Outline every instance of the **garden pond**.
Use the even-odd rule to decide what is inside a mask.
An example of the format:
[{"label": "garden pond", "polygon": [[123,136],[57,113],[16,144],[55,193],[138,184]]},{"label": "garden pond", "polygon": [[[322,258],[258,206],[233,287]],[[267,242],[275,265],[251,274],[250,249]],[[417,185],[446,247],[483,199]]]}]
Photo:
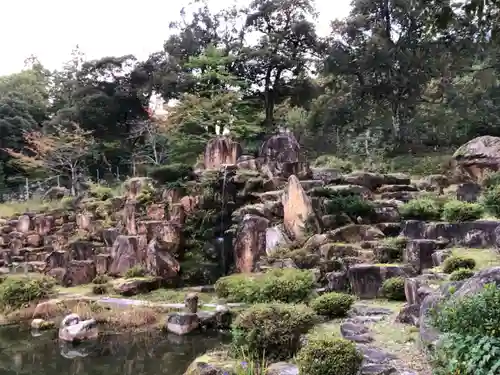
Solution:
[{"label": "garden pond", "polygon": [[2,327],[0,331],[0,374],[5,375],[53,375],[57,374],[84,375],[182,375],[193,360],[198,356],[208,351],[212,350],[229,341],[228,337],[218,333],[188,336],[179,336],[168,334],[146,332],[145,333],[102,335],[95,342],[82,344],[76,346],[62,343],[57,338],[57,332],[48,331],[37,336],[32,334],[29,329],[18,327]]}]

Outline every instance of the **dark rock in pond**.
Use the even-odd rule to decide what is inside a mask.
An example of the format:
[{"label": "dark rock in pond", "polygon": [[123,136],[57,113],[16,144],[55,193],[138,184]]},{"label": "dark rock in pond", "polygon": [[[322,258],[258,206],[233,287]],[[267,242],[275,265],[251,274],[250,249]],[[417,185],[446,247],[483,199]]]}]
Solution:
[{"label": "dark rock in pond", "polygon": [[214,311],[198,311],[197,314],[200,320],[200,324],[202,328],[206,329],[221,330],[226,330],[231,328],[233,316],[229,308],[223,306]]},{"label": "dark rock in pond", "polygon": [[356,342],[361,343],[368,343],[374,341],[373,337],[369,332],[369,328],[364,325],[360,323],[356,323],[348,321],[341,324],[340,329],[342,335],[345,339]]},{"label": "dark rock in pond", "polygon": [[462,183],[458,185],[456,193],[456,196],[458,200],[472,203],[472,202],[476,202],[478,198],[481,193],[481,187],[479,184],[472,182],[465,182],[467,183]]},{"label": "dark rock in pond", "polygon": [[199,328],[200,322],[197,314],[190,313],[184,312],[175,312],[169,314],[167,318],[166,327],[167,331],[171,332],[180,336],[188,334],[194,331]]},{"label": "dark rock in pond", "polygon": [[299,375],[299,370],[297,366],[297,365],[289,363],[283,362],[280,362],[272,364],[267,368],[266,375]]}]

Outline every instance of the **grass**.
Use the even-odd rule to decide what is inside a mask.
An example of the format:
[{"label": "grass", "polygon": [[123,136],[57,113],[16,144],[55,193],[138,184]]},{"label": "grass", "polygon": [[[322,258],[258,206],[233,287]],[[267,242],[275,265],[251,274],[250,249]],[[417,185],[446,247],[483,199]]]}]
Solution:
[{"label": "grass", "polygon": [[456,256],[467,257],[473,258],[476,262],[476,269],[479,270],[491,267],[500,265],[500,253],[498,253],[493,249],[482,249],[460,248],[452,248],[452,254]]},{"label": "grass", "polygon": [[26,201],[16,202],[6,202],[0,204],[0,218],[10,218],[17,215],[20,215],[26,212],[43,212],[48,210],[53,209],[63,208],[64,200],[54,201],[44,201],[40,198],[33,198]]},{"label": "grass", "polygon": [[[189,293],[189,289],[167,289],[161,288],[146,294],[140,294],[129,298],[131,299],[144,300],[149,302],[168,303],[180,303],[184,302],[185,295]],[[214,293],[206,293],[198,292],[197,294],[199,298],[199,303],[208,303],[213,302],[217,299]]]}]

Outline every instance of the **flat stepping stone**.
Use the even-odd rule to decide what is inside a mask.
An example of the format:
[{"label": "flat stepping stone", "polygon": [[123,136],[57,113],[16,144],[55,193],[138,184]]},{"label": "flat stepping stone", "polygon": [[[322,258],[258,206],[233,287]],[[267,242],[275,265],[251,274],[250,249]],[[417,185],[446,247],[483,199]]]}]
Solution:
[{"label": "flat stepping stone", "polygon": [[355,304],[352,308],[349,314],[349,315],[353,317],[358,316],[363,316],[384,315],[392,315],[393,311],[390,309],[382,307],[376,306],[372,306],[360,304]]},{"label": "flat stepping stone", "polygon": [[383,364],[391,361],[397,359],[395,355],[384,351],[376,347],[362,344],[358,344],[357,347],[364,356],[364,360],[366,364]]},{"label": "flat stepping stone", "polygon": [[348,321],[341,324],[340,329],[342,335],[345,339],[356,342],[361,343],[369,343],[375,340],[370,333],[369,328],[362,324]]}]

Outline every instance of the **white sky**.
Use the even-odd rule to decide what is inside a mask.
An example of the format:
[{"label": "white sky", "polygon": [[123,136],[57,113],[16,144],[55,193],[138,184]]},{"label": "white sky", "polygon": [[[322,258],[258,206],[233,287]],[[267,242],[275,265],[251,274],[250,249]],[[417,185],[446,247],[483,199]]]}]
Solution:
[{"label": "white sky", "polygon": [[[10,1],[1,1],[2,22],[0,22],[0,75],[10,74],[23,69],[25,59],[33,53],[49,69],[59,68],[63,62],[68,60],[72,49],[78,44],[89,60],[105,56],[118,56],[132,53],[140,59],[146,58],[151,53],[161,50],[164,42],[168,37],[168,23],[178,19],[180,9],[189,4],[189,0],[144,0],[140,1],[98,0],[89,0],[82,2],[63,0],[30,0]],[[349,10],[350,0],[316,0],[316,7],[319,13],[318,32],[323,35],[328,32],[330,20],[346,16]],[[209,0],[215,11],[232,5],[234,0]],[[239,4],[251,1],[239,0]]]}]

